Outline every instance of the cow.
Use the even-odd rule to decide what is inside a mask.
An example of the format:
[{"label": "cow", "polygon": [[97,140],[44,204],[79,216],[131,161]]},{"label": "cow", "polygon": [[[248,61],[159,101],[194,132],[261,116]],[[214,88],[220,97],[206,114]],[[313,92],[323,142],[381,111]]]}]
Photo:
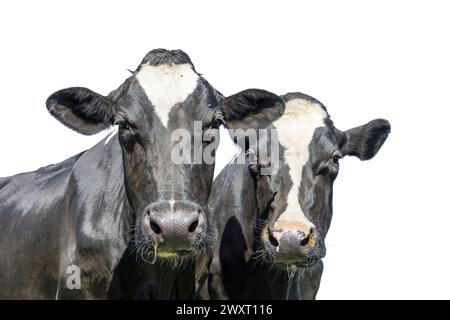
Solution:
[{"label": "cow", "polygon": [[[270,137],[279,141],[280,154],[271,153],[270,157],[258,157],[259,164],[250,163],[246,165],[230,163],[214,181],[208,205],[211,223],[218,233],[209,273],[209,283],[202,290],[202,297],[216,299],[315,299],[320,283],[323,267],[322,259],[326,252],[324,240],[331,224],[333,184],[338,174],[340,159],[346,156],[355,156],[361,160],[368,160],[375,156],[391,132],[388,120],[378,119],[346,131],[341,131],[335,127],[324,105],[313,97],[297,92],[281,96],[286,104],[284,115],[272,124],[277,134]],[[272,167],[268,173],[262,174],[262,169]],[[273,160],[279,160],[279,165],[271,166]]]},{"label": "cow", "polygon": [[[173,139],[173,133],[179,129],[192,134],[196,124],[200,124],[200,134],[210,133],[211,140],[200,141],[202,146],[211,144],[218,127],[225,121],[229,127],[258,126],[276,119],[284,110],[284,103],[277,95],[263,90],[249,89],[225,98],[207,82],[195,69],[188,55],[180,50],[155,49],[149,52],[129,78],[115,90],[105,96],[83,87],[76,87],[60,90],[50,95],[46,102],[49,113],[66,126],[81,134],[91,135],[116,125],[119,132],[110,135],[91,148],[60,163],[47,166],[34,171],[0,179],[0,285],[0,299],[106,299],[110,291],[113,273],[128,247],[138,251],[142,260],[161,262],[180,259],[197,254],[207,247],[210,236],[205,210],[213,179],[214,161],[194,163],[172,161],[172,151],[181,142]],[[195,148],[194,143],[187,143],[187,154]],[[120,281],[114,287],[120,289]]]},{"label": "cow", "polygon": [[[109,299],[144,300],[167,300],[171,299],[182,300],[199,299],[199,290],[205,282],[212,254],[212,247],[215,237],[210,235],[209,246],[206,246],[202,252],[195,256],[191,255],[175,260],[169,258],[157,263],[142,258],[142,253],[134,246],[128,247],[128,252],[123,257],[115,271],[111,289],[108,296]],[[284,110],[284,102],[281,98],[277,101],[274,95],[269,102],[275,109],[268,113],[267,106],[264,112],[250,114],[245,117],[239,126],[226,120],[229,116],[224,117],[223,125],[227,128],[245,131],[255,129],[265,129],[274,121],[280,117]],[[247,108],[247,98],[241,103],[235,104]],[[210,234],[216,235],[215,228],[210,228]],[[205,210],[207,219],[209,220],[209,211]],[[226,98],[221,104],[227,105]],[[227,112],[228,108],[222,108],[223,112]]]}]

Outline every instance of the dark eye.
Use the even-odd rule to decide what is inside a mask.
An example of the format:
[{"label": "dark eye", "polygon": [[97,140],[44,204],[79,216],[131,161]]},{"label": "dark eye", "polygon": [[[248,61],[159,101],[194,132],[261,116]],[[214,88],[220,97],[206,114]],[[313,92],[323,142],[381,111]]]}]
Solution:
[{"label": "dark eye", "polygon": [[334,164],[338,164],[340,159],[341,159],[341,156],[339,155],[333,155],[332,157],[332,161]]},{"label": "dark eye", "polygon": [[120,130],[128,130],[130,129],[130,125],[129,125],[128,121],[127,121],[124,119],[119,119],[115,121],[114,124],[118,126]]},{"label": "dark eye", "polygon": [[117,119],[117,120],[113,123],[119,127],[118,134],[121,144],[127,151],[131,151],[134,144],[137,140],[136,127],[127,120],[126,119],[121,117]]},{"label": "dark eye", "polygon": [[333,176],[337,174],[338,169],[339,161],[342,157],[343,156],[339,153],[334,153],[328,161],[323,162],[320,166],[317,171],[317,175],[320,176],[325,176],[329,175]]},{"label": "dark eye", "polygon": [[220,113],[216,113],[218,114],[215,114],[213,119],[211,125],[212,128],[217,129],[222,125],[224,124],[224,120],[222,114]]}]

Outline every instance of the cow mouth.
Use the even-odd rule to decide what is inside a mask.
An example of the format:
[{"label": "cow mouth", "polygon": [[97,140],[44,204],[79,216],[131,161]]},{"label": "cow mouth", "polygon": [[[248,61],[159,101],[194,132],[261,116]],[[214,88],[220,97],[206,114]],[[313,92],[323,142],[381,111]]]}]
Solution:
[{"label": "cow mouth", "polygon": [[263,249],[264,253],[262,258],[267,262],[273,265],[282,269],[291,267],[306,268],[304,269],[310,268],[316,265],[321,259],[321,255],[315,253],[306,255],[287,256],[282,254],[274,250]]},{"label": "cow mouth", "polygon": [[189,256],[195,254],[195,250],[156,250],[156,254],[158,258],[171,258],[184,257]]},{"label": "cow mouth", "polygon": [[133,251],[142,261],[146,263],[153,264],[168,263],[172,267],[176,267],[182,264],[187,261],[192,261],[198,254],[200,250],[194,249],[171,249],[159,248],[150,242],[146,242],[146,244],[141,243],[137,245]]},{"label": "cow mouth", "polygon": [[277,266],[281,268],[298,267],[296,268],[307,269],[312,268],[321,261],[320,257],[316,255],[312,256],[307,256],[302,258],[304,259],[284,259],[281,257],[273,257],[272,263]]},{"label": "cow mouth", "polygon": [[205,248],[209,246],[211,236],[206,232],[205,234],[199,235],[196,238],[189,246],[177,247],[168,246],[155,244],[155,242],[147,238],[147,239],[143,241],[146,244],[139,246],[144,248],[139,251],[144,252],[145,259],[143,260],[150,261],[162,260],[160,261],[169,260],[174,260],[179,259],[183,260],[187,258],[189,259],[194,258],[200,254]]},{"label": "cow mouth", "polygon": [[264,249],[265,253],[262,259],[273,266],[279,269],[289,269],[293,267],[303,269],[308,269],[313,268],[322,260],[322,255],[318,254],[302,255],[291,257],[285,256],[276,252],[269,252]]}]

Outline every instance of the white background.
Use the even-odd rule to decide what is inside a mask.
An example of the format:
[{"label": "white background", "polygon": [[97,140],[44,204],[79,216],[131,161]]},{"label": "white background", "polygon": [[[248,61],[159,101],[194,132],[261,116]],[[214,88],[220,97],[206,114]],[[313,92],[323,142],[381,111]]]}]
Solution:
[{"label": "white background", "polygon": [[449,298],[450,274],[449,242],[450,214],[447,205],[450,155],[448,137],[450,66],[450,12],[444,1],[315,1],[309,4],[299,2],[225,1],[220,4],[210,1],[141,1],[19,1],[0,2],[0,91],[0,176],[6,176],[58,162],[95,144],[105,133],[90,137],[82,136],[64,127],[47,113],[44,103],[48,95],[59,89],[71,86],[84,86],[105,94],[119,86],[129,74],[126,69],[135,69],[147,51],[155,48],[182,49],[190,55],[196,67],[212,85],[227,95],[250,87],[263,88],[281,94],[291,91],[301,91],[317,98],[326,105],[337,127],[344,130],[378,117],[388,118],[392,125],[392,133],[378,155],[368,163],[348,158],[341,161],[341,172],[335,184],[333,224],[327,239],[328,251],[319,299],[352,298],[360,299]]}]

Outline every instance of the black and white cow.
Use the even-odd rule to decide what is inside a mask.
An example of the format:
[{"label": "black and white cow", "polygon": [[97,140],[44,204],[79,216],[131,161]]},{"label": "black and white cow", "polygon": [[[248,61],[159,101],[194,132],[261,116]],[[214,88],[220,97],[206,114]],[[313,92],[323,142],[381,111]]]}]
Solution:
[{"label": "black and white cow", "polygon": [[214,182],[208,205],[213,226],[218,229],[219,235],[210,270],[209,293],[211,298],[254,299],[314,299],[318,289],[323,268],[322,259],[325,255],[325,237],[331,224],[333,183],[339,171],[339,160],[345,156],[355,156],[365,161],[375,156],[390,132],[390,123],[380,118],[364,125],[342,132],[334,126],[324,106],[314,98],[300,93],[290,93],[283,96],[286,106],[283,116],[273,123],[280,146],[279,166],[274,166],[269,175],[260,174],[261,167],[270,165],[267,159],[260,159],[260,164],[250,166],[231,164],[226,167]]},{"label": "black and white cow", "polygon": [[225,99],[203,78],[196,72],[190,58],[180,50],[157,49],[148,53],[134,73],[116,90],[104,96],[85,88],[69,88],[54,93],[47,99],[47,107],[50,113],[65,125],[82,134],[94,134],[114,125],[118,125],[118,134],[110,136],[88,150],[59,163],[31,172],[0,179],[0,298],[41,298],[45,299],[78,298],[106,298],[114,271],[128,245],[140,251],[142,258],[150,260],[176,259],[198,253],[206,244],[209,235],[205,209],[213,178],[214,163],[178,164],[171,161],[171,150],[179,143],[170,138],[177,128],[193,133],[195,122],[200,122],[202,132],[216,131],[223,118],[230,127],[256,125],[274,120],[283,112],[284,104],[279,97],[266,91],[253,89],[244,91]]}]

